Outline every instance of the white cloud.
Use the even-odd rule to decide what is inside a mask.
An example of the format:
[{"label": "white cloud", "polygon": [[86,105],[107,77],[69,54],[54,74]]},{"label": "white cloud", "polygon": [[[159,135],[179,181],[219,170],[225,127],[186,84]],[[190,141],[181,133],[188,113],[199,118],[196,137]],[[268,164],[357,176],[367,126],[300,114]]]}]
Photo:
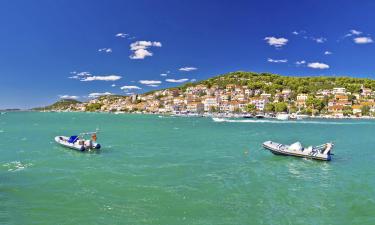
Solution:
[{"label": "white cloud", "polygon": [[198,80],[194,79],[191,79],[190,82],[196,82]]},{"label": "white cloud", "polygon": [[307,63],[309,64],[307,66],[314,69],[326,69],[330,68],[329,65],[328,65],[324,63],[315,62],[311,63]]},{"label": "white cloud", "polygon": [[78,96],[70,95],[59,95],[59,98],[64,99],[78,99],[79,97]]},{"label": "white cloud", "polygon": [[145,86],[154,87],[159,87],[159,85],[155,84],[149,84],[151,85],[147,85]]},{"label": "white cloud", "polygon": [[112,49],[110,48],[102,48],[97,51],[101,52],[110,53],[112,52]]},{"label": "white cloud", "polygon": [[139,83],[146,85],[157,85],[163,83],[161,81],[155,80],[140,80]]},{"label": "white cloud", "polygon": [[343,37],[349,37],[354,35],[357,36],[361,34],[362,34],[362,32],[354,29],[353,29],[349,31],[350,32]]},{"label": "white cloud", "polygon": [[304,60],[300,60],[302,61],[296,61],[295,65],[296,64],[298,66],[306,64],[306,61]]},{"label": "white cloud", "polygon": [[80,72],[76,74],[79,76],[91,76],[91,73],[89,72]]},{"label": "white cloud", "polygon": [[80,72],[72,71],[74,72],[70,72],[70,74],[76,74],[67,78],[74,79],[82,79],[84,77],[88,76],[92,76],[90,72]]},{"label": "white cloud", "polygon": [[282,38],[271,37],[268,37],[264,38],[270,46],[275,46],[277,48],[281,47],[287,44],[288,40],[288,39],[281,37]]},{"label": "white cloud", "polygon": [[93,98],[94,98],[107,95],[111,95],[113,94],[109,92],[105,92],[103,93],[90,93],[88,97]]},{"label": "white cloud", "polygon": [[277,59],[279,60],[268,58],[267,61],[273,63],[285,63],[289,61],[286,59]]},{"label": "white cloud", "polygon": [[128,37],[129,35],[130,34],[122,33],[117,33],[115,36],[117,37],[124,38]]},{"label": "white cloud", "polygon": [[181,71],[187,71],[185,72],[197,70],[197,68],[195,67],[183,67],[178,69]]},{"label": "white cloud", "polygon": [[167,76],[167,73],[164,73],[160,74],[160,76],[165,77]]},{"label": "white cloud", "polygon": [[357,37],[352,40],[357,44],[364,44],[373,43],[373,41],[371,37]]},{"label": "white cloud", "polygon": [[325,51],[324,54],[325,55],[329,55],[333,54],[333,53],[329,51]]},{"label": "white cloud", "polygon": [[353,29],[349,31],[351,32],[350,33],[354,35],[358,35],[362,34],[362,32],[354,29]]},{"label": "white cloud", "polygon": [[106,76],[90,76],[84,77],[84,78],[80,80],[82,81],[115,81],[120,79],[123,77],[116,75],[110,75]]},{"label": "white cloud", "polygon": [[126,90],[133,90],[138,89],[136,90],[143,89],[137,86],[123,86],[119,89]]},{"label": "white cloud", "polygon": [[148,41],[137,41],[130,44],[130,50],[133,51],[133,54],[129,56],[132,59],[143,59],[148,56],[152,56],[154,54],[148,50],[148,48],[153,47],[162,47],[162,44],[159,42],[152,41],[154,42]]},{"label": "white cloud", "polygon": [[299,35],[299,32],[295,31],[293,31],[292,34],[297,35]]},{"label": "white cloud", "polygon": [[187,81],[190,79],[184,78],[182,79],[168,79],[164,80],[167,82],[174,83],[182,83]]},{"label": "white cloud", "polygon": [[323,37],[315,38],[316,37],[311,37],[311,39],[318,43],[323,43],[327,41],[327,39]]},{"label": "white cloud", "polygon": [[116,87],[116,84],[113,84],[110,86],[115,87]]}]

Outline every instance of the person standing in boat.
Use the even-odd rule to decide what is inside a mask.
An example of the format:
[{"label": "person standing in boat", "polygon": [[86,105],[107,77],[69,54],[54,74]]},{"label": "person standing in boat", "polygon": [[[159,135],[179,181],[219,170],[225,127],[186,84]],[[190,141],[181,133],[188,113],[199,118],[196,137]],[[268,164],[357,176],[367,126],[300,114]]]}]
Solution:
[{"label": "person standing in boat", "polygon": [[97,139],[96,133],[93,133],[91,137],[91,138],[95,143]]}]

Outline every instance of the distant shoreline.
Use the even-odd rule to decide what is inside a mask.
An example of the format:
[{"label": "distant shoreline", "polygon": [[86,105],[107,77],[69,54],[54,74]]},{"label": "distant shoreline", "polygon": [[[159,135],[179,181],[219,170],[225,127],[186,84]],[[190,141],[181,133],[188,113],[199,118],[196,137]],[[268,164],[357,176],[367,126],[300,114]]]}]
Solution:
[{"label": "distant shoreline", "polygon": [[[154,115],[159,116],[182,117],[198,117],[217,118],[236,119],[240,118],[245,119],[263,119],[280,120],[275,117],[267,116],[262,117],[264,118],[257,118],[253,116],[249,118],[247,114],[214,114],[208,113],[200,114],[190,113],[184,114],[162,113],[139,112],[124,112],[120,111],[116,112],[102,111],[59,111],[49,110],[51,111],[28,110],[13,111],[16,112],[30,112],[53,113],[88,113],[109,114],[113,114],[118,115],[123,114]],[[337,119],[341,120],[342,119],[365,120],[371,120],[375,119],[375,117],[366,116],[358,117],[336,117],[328,115],[319,115],[317,116],[307,116],[306,118],[300,119],[290,118],[287,120],[302,120],[325,119]],[[292,114],[287,114],[290,115]]]}]

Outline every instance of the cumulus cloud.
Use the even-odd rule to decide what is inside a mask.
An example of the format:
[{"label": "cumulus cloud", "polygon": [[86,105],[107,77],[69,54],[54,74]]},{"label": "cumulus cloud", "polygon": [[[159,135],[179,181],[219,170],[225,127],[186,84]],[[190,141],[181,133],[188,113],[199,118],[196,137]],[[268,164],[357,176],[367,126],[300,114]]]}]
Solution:
[{"label": "cumulus cloud", "polygon": [[296,61],[295,65],[296,64],[298,66],[306,64],[306,61],[304,60],[300,60],[302,61]]},{"label": "cumulus cloud", "polygon": [[123,86],[119,89],[126,90],[136,90],[143,89],[137,86]]},{"label": "cumulus cloud", "polygon": [[197,70],[197,68],[195,67],[183,67],[178,69],[181,71],[186,71],[187,72]]},{"label": "cumulus cloud", "polygon": [[182,79],[168,79],[164,80],[167,82],[174,83],[182,83],[187,81],[190,79],[184,78]]},{"label": "cumulus cloud", "polygon": [[268,58],[267,61],[273,63],[285,63],[289,61],[286,59],[274,59]]},{"label": "cumulus cloud", "polygon": [[352,40],[357,44],[366,44],[373,43],[373,41],[371,37],[357,37]]},{"label": "cumulus cloud", "polygon": [[111,53],[112,51],[112,49],[110,48],[102,48],[97,50],[100,52]]},{"label": "cumulus cloud", "polygon": [[129,36],[129,34],[123,33],[118,33],[114,36],[121,38],[125,38]]},{"label": "cumulus cloud", "polygon": [[151,47],[162,47],[162,44],[159,42],[153,41],[137,41],[130,44],[130,49],[133,53],[129,57],[132,59],[144,59],[145,57],[152,56],[153,54],[152,52],[148,50]]},{"label": "cumulus cloud", "polygon": [[324,54],[325,55],[329,55],[333,54],[333,53],[329,51],[325,51]]},{"label": "cumulus cloud", "polygon": [[59,95],[59,98],[64,99],[78,99],[79,97],[80,96],[68,95]]},{"label": "cumulus cloud", "polygon": [[120,79],[123,77],[116,75],[108,75],[104,76],[90,76],[84,77],[84,78],[80,80],[82,81],[115,81]]},{"label": "cumulus cloud", "polygon": [[163,83],[161,81],[155,80],[140,80],[139,83],[146,85],[157,85]]},{"label": "cumulus cloud", "polygon": [[281,47],[287,44],[288,40],[288,39],[281,37],[282,38],[271,37],[267,37],[263,39],[271,46],[275,46],[277,48]]},{"label": "cumulus cloud", "polygon": [[112,95],[112,93],[108,92],[105,92],[101,93],[90,93],[88,96],[88,97],[93,98],[100,97],[101,96]]},{"label": "cumulus cloud", "polygon": [[309,64],[307,66],[314,69],[326,69],[330,68],[329,65],[328,65],[324,63],[315,62],[311,63],[307,63]]},{"label": "cumulus cloud", "polygon": [[166,73],[162,73],[161,75],[160,73],[160,76],[165,77],[168,75]]}]

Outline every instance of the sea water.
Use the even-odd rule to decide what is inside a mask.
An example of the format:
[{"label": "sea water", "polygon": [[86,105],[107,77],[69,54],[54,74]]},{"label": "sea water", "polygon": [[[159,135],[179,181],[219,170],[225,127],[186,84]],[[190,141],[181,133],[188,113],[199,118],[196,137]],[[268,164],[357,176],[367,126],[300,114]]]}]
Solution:
[{"label": "sea water", "polygon": [[[90,113],[54,113],[17,112],[0,115],[0,225],[17,224],[104,224],[263,224],[375,224],[375,120],[305,120],[301,121],[243,120],[216,122],[209,118],[189,118],[149,115]],[[262,143],[268,140],[289,144],[299,140],[305,145],[316,145],[331,141],[335,143],[333,161],[325,162],[274,155],[262,148]],[[64,148],[53,142],[56,135],[71,135],[99,129],[98,141],[103,147],[99,152],[84,153]]]}]

